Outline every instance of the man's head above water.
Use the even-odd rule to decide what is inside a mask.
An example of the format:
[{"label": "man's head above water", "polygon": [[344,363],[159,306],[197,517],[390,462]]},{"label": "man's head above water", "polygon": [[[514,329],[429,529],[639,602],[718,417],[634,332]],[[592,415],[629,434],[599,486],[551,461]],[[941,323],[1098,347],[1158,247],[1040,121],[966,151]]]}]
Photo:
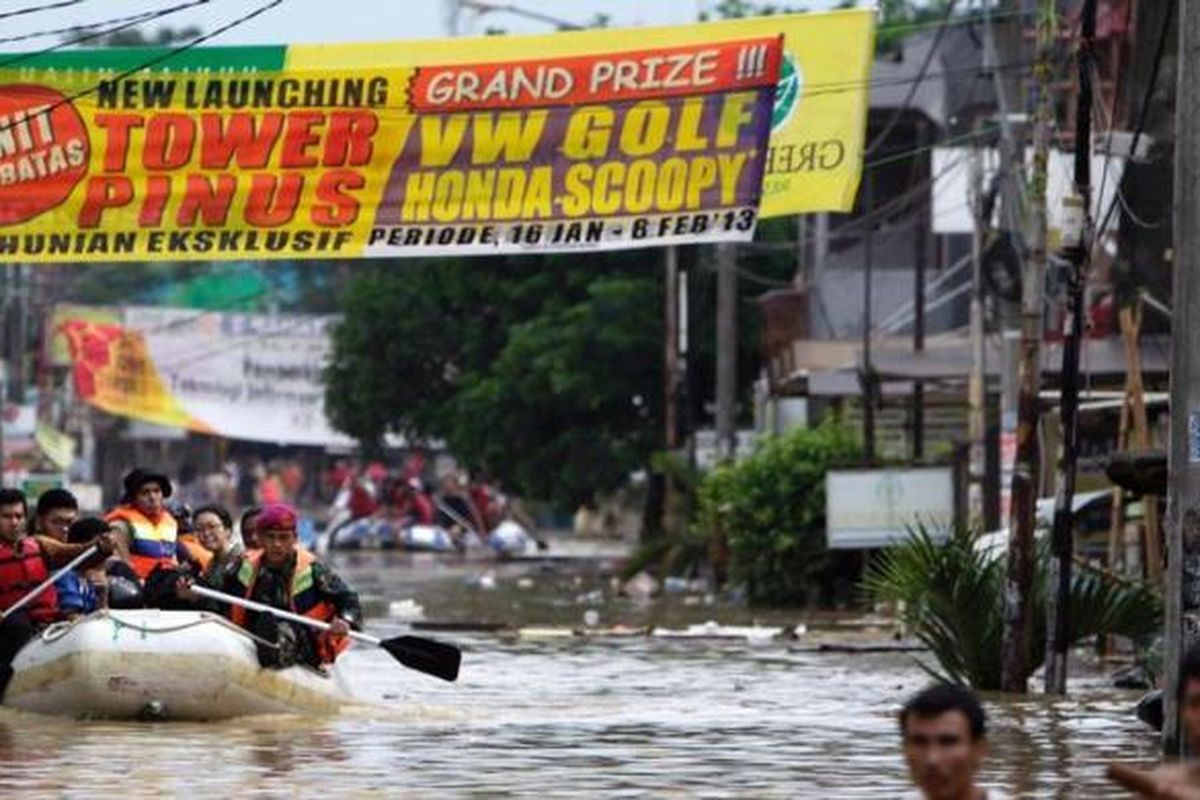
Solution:
[{"label": "man's head above water", "polygon": [[899,716],[905,758],[913,781],[927,800],[977,800],[984,794],[975,784],[975,776],[987,751],[986,734],[986,716],[981,705],[972,693],[963,687],[942,684],[926,688],[911,698],[903,707]]}]

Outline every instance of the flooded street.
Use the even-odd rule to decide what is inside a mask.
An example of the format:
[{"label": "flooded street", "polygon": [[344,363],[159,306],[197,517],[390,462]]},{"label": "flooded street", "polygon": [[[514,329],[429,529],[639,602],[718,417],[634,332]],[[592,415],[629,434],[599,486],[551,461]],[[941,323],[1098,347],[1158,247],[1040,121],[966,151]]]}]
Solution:
[{"label": "flooded street", "polygon": [[[77,723],[5,711],[0,714],[0,796],[8,798],[125,796],[296,797],[621,797],[892,798],[907,792],[894,715],[899,702],[926,681],[908,653],[817,653],[804,636],[794,642],[663,638],[642,636],[581,638],[544,631],[529,637],[488,633],[429,633],[462,645],[465,664],[458,684],[445,684],[405,669],[381,652],[356,648],[344,663],[365,705],[329,719],[251,718],[220,724]],[[1130,713],[1137,694],[1113,692],[1097,679],[1083,678],[1068,701],[988,702],[993,722],[993,754],[985,779],[1019,797],[1124,797],[1102,780],[1107,760],[1153,760],[1156,740]],[[620,613],[637,625],[659,612],[615,601],[583,575],[579,582],[556,567],[453,565],[364,554],[339,558],[338,564],[378,610],[414,599],[431,619],[513,621],[544,626],[566,622],[577,625],[585,606],[596,605],[610,625]],[[744,610],[680,604],[679,616],[742,623],[755,616]],[[395,617],[372,618],[370,630],[387,635],[404,627]],[[479,576],[490,571],[497,588],[480,588]]]}]

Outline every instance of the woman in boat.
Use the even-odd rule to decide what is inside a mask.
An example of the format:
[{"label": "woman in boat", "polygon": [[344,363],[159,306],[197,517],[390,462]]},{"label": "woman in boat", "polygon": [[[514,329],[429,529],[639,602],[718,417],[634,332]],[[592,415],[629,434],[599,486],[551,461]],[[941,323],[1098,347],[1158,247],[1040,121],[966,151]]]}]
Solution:
[{"label": "woman in boat", "polygon": [[[361,629],[362,613],[358,595],[349,585],[297,542],[298,515],[289,505],[277,504],[264,507],[255,524],[262,550],[249,552],[241,559],[236,572],[227,576],[218,590],[331,624],[330,630],[324,632],[238,607],[224,607],[230,618],[268,644],[258,643],[259,662],[264,667],[281,669],[300,663],[319,669],[330,664],[349,646],[348,631]],[[187,586],[181,586],[181,596],[188,597]]]},{"label": "woman in boat", "polygon": [[228,510],[218,505],[206,505],[196,510],[193,517],[195,530],[199,542],[211,555],[210,561],[200,577],[203,584],[214,587],[220,587],[231,574],[235,575],[245,551],[241,542],[234,537],[232,518]]}]

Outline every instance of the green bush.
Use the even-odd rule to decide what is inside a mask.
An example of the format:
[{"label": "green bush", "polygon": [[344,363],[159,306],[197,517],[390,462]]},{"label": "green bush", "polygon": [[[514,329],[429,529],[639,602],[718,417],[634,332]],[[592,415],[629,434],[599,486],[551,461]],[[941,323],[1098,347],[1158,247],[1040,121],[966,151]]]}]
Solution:
[{"label": "green bush", "polygon": [[845,565],[846,555],[828,552],[825,537],[825,476],[830,468],[847,465],[859,457],[860,447],[854,432],[832,419],[817,427],[792,431],[782,436],[765,439],[747,459],[717,468],[707,476],[699,488],[697,524],[706,535],[724,535],[729,548],[731,581],[744,587],[749,601],[756,604],[800,604],[830,597]]},{"label": "green bush", "polygon": [[[946,532],[945,538],[933,536],[924,526],[916,526],[907,541],[885,550],[872,564],[863,585],[871,599],[903,604],[902,618],[915,637],[928,647],[939,666],[922,665],[937,678],[970,685],[979,690],[996,690],[1000,688],[1004,609],[1005,562],[1001,554],[983,552],[976,547],[976,534],[962,526]],[[1162,598],[1150,585],[1120,580],[1086,567],[1077,566],[1072,569],[1069,640],[1073,643],[1095,635],[1119,635],[1131,638],[1139,649],[1144,649],[1162,629]],[[1049,548],[1043,543],[1039,550],[1031,603],[1035,616],[1027,678],[1045,661],[1046,603],[1050,557]]]}]

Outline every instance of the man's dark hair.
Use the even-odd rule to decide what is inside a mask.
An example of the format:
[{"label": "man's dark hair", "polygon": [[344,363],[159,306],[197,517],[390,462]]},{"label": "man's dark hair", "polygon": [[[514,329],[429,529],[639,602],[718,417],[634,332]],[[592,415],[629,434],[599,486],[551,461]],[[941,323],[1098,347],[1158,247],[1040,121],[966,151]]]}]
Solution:
[{"label": "man's dark hair", "polygon": [[28,514],[28,504],[24,493],[18,489],[10,488],[0,488],[0,506],[21,505],[25,514]]},{"label": "man's dark hair", "polygon": [[36,506],[36,516],[42,516],[59,509],[78,511],[78,502],[76,498],[70,491],[60,488],[52,488],[42,493],[38,499]]},{"label": "man's dark hair", "polygon": [[262,507],[258,506],[250,506],[243,511],[239,521],[239,530],[244,533],[249,528],[253,527],[252,521],[262,513]]},{"label": "man's dark hair", "polygon": [[87,543],[110,530],[110,523],[98,517],[84,517],[70,525],[67,535],[67,542],[73,544]]},{"label": "man's dark hair", "polygon": [[233,527],[233,521],[230,512],[222,506],[214,504],[208,504],[195,509],[192,515],[193,525],[201,514],[207,513],[216,516],[227,530],[232,531]]},{"label": "man's dark hair", "polygon": [[972,740],[979,740],[986,735],[986,715],[980,703],[973,693],[964,687],[952,684],[936,684],[920,691],[906,702],[899,714],[899,722],[902,735],[906,733],[906,724],[909,718],[914,716],[925,719],[931,719],[953,711],[961,712],[968,720]]}]

